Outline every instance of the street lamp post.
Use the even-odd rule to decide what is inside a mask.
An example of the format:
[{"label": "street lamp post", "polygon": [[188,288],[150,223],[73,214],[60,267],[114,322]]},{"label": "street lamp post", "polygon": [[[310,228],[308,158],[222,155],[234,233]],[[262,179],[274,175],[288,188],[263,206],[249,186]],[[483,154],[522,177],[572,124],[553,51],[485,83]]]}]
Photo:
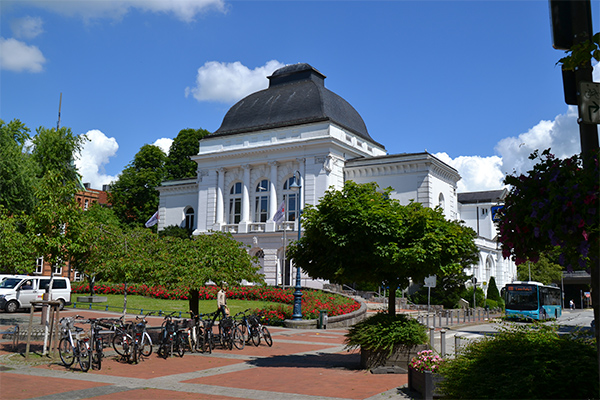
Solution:
[{"label": "street lamp post", "polygon": [[[302,298],[301,285],[301,269],[296,263],[296,279],[294,295],[294,302],[292,320],[302,320],[301,302]],[[301,207],[302,193],[302,181],[301,183],[302,176],[298,170],[294,175],[294,182],[290,185],[290,189],[294,190],[298,190],[298,240],[300,240],[301,236],[301,217],[302,211]]]}]

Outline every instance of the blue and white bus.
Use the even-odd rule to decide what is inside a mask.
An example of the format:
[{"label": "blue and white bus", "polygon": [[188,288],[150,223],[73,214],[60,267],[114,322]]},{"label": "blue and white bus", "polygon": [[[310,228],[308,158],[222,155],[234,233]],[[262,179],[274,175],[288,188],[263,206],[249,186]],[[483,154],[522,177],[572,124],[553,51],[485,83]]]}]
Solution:
[{"label": "blue and white bus", "polygon": [[506,284],[502,291],[505,302],[505,313],[507,318],[542,320],[554,318],[558,318],[562,315],[561,298],[562,294],[560,288],[553,286],[548,286],[538,282],[530,281],[517,281],[509,284]]}]

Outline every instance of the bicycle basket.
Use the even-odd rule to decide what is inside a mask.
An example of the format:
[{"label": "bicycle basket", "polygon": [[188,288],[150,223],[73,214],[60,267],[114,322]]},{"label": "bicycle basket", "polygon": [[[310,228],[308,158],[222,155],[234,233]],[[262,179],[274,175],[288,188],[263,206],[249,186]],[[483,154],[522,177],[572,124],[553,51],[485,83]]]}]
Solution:
[{"label": "bicycle basket", "polygon": [[231,317],[227,317],[222,320],[221,321],[220,323],[224,329],[232,328],[233,326],[233,320]]}]

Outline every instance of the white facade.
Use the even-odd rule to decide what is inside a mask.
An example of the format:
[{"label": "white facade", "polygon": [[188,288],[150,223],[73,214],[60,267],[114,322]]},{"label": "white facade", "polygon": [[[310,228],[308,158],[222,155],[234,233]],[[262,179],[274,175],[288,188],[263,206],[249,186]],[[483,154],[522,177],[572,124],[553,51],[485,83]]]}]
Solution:
[{"label": "white facade", "polygon": [[[362,118],[346,103],[328,94],[323,101],[331,103],[347,113],[340,118],[336,108],[332,113],[338,119],[348,118],[350,124],[338,123],[336,118],[315,118],[308,122],[281,124],[272,128],[230,130],[234,133],[209,135],[201,140],[199,153],[191,158],[198,164],[197,179],[165,182],[160,188],[159,230],[171,225],[191,228],[197,234],[213,231],[231,232],[237,240],[251,246],[250,253],[259,256],[265,280],[270,285],[293,285],[295,281],[294,269],[285,258],[285,245],[298,238],[297,209],[303,209],[306,204],[316,205],[329,187],[341,189],[347,179],[358,183],[375,182],[382,188],[392,187],[392,197],[407,205],[412,199],[428,207],[442,206],[448,219],[464,219],[471,228],[473,221],[478,221],[481,233],[478,242],[481,252],[481,263],[472,269],[479,279],[485,280],[494,275],[499,286],[512,279],[513,271],[504,263],[496,244],[491,217],[476,219],[472,207],[459,204],[456,189],[460,176],[456,170],[427,153],[388,155],[384,147],[371,139],[365,129],[361,131]],[[289,75],[274,73],[273,77],[285,80],[276,84],[277,96],[269,96],[270,90],[259,92],[241,101],[229,111],[233,114],[259,101],[272,102],[275,108],[276,99],[287,95],[295,101],[311,88],[297,88],[285,78],[309,71],[324,81],[324,76],[303,63]],[[326,282],[301,275],[302,286],[321,288]],[[285,203],[285,220],[279,225],[272,220],[281,202]],[[301,199],[298,192],[290,189],[294,175],[301,175]],[[303,103],[291,109],[291,113],[302,114]],[[229,125],[239,126],[239,120],[229,121]],[[254,119],[254,110],[243,115]],[[298,80],[306,85],[306,73]],[[280,107],[288,107],[290,100]],[[353,124],[355,130],[346,127]]]}]

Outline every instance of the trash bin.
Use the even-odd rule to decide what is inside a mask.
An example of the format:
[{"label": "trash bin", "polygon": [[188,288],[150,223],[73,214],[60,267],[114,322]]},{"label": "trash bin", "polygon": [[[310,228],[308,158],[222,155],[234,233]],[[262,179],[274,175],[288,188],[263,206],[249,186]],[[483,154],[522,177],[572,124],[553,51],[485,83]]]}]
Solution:
[{"label": "trash bin", "polygon": [[328,318],[327,314],[327,310],[320,310],[319,313],[319,317],[317,321],[317,328],[320,329],[326,329]]}]

